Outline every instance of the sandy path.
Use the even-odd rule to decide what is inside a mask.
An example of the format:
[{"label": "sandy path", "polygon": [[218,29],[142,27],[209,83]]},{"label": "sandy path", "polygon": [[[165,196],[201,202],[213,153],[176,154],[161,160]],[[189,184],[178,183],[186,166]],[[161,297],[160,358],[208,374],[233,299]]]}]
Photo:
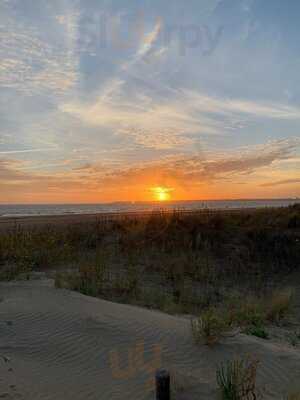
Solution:
[{"label": "sandy path", "polygon": [[[130,400],[153,399],[152,383],[153,371],[160,366],[173,367],[190,376],[187,380],[189,388],[186,393],[179,395],[178,399],[213,399],[215,392],[215,372],[216,364],[237,354],[246,353],[256,354],[261,360],[259,382],[266,387],[266,398],[281,399],[281,394],[293,381],[300,380],[300,352],[290,347],[279,346],[263,340],[242,335],[228,339],[211,349],[204,346],[194,346],[191,336],[189,320],[183,318],[175,317],[130,306],[116,304],[88,297],[72,292],[54,289],[52,281],[0,284],[0,338],[0,355],[10,358],[9,362],[0,359],[0,398],[11,399],[83,400],[92,399]],[[128,368],[128,354],[132,357],[131,369]],[[122,365],[118,365],[118,356]]]}]

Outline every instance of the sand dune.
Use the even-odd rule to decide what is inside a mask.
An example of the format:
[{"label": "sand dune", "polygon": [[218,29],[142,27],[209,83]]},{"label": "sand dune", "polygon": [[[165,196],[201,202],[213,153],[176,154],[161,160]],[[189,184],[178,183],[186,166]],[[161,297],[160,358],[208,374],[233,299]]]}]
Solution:
[{"label": "sand dune", "polygon": [[259,339],[242,335],[227,339],[212,348],[194,345],[191,336],[189,319],[170,316],[160,313],[125,305],[116,304],[88,297],[70,291],[54,289],[52,280],[20,283],[0,284],[0,355],[5,357],[0,359],[0,398],[15,399],[79,400],[96,399],[128,400],[153,399],[153,378],[155,369],[161,366],[171,368],[177,375],[176,382],[184,382],[185,391],[179,392],[177,398],[192,399],[213,399],[216,391],[215,374],[216,364],[237,354],[245,353],[256,354],[261,361],[258,380],[265,393],[265,398],[282,399],[282,394],[292,383],[300,380],[300,352],[288,346],[281,346]]}]

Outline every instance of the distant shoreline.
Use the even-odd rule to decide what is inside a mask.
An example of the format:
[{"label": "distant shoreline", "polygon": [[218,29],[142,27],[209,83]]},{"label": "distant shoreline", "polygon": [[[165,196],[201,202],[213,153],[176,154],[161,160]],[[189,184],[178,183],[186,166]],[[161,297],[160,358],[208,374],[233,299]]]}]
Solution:
[{"label": "distant shoreline", "polygon": [[158,215],[162,213],[166,214],[170,214],[177,212],[185,215],[212,214],[224,213],[229,214],[256,212],[258,210],[272,209],[281,207],[275,206],[273,207],[269,206],[267,207],[247,207],[225,208],[205,208],[190,210],[170,209],[152,210],[138,211],[116,212],[82,213],[73,213],[52,215],[10,216],[0,216],[0,230],[7,229],[17,226],[22,226],[63,225],[79,224],[83,223],[94,222],[95,220],[104,221],[115,221],[130,218],[146,218],[156,214]]},{"label": "distant shoreline", "polygon": [[242,209],[273,208],[283,207],[299,203],[300,205],[300,199],[280,199],[218,200],[182,201],[158,202],[138,202],[132,203],[128,202],[124,202],[104,204],[11,204],[0,204],[0,224],[4,222],[19,221],[34,219],[66,219],[72,219],[97,217],[106,218],[119,218],[119,216],[131,216],[148,215],[154,212],[171,212],[175,211],[184,213],[220,211],[226,211]]},{"label": "distant shoreline", "polygon": [[[20,216],[0,217],[0,228],[9,228],[15,225],[24,226],[51,225],[87,223],[97,220],[105,220],[110,221],[131,218],[145,218],[155,214],[162,212],[166,214],[172,214],[175,210],[163,210],[161,211],[145,211],[141,212],[137,211],[129,212],[104,213],[82,214],[73,214],[51,215]],[[235,209],[217,209],[183,210],[177,211],[184,214],[194,214],[215,213],[222,212],[231,213],[247,211],[255,211],[256,208],[239,208]]]},{"label": "distant shoreline", "polygon": [[272,203],[287,202],[285,203],[300,202],[300,197],[289,197],[287,198],[232,198],[225,199],[185,200],[178,200],[156,201],[125,201],[90,203],[24,203],[4,203],[0,202],[0,207],[19,207],[66,207],[94,206],[113,207],[118,207],[124,205],[130,206],[135,205],[157,205],[187,204],[198,203],[204,205],[216,203],[222,203],[226,204],[235,203],[252,203],[256,202],[267,203]]}]

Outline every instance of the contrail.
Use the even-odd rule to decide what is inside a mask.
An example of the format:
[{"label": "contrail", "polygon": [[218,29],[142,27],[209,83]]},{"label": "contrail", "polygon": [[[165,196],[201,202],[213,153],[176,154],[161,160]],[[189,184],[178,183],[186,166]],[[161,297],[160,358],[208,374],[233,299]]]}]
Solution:
[{"label": "contrail", "polygon": [[24,153],[41,152],[50,151],[54,151],[57,149],[49,148],[47,149],[35,149],[19,150],[1,151],[0,150],[0,154],[15,154]]}]

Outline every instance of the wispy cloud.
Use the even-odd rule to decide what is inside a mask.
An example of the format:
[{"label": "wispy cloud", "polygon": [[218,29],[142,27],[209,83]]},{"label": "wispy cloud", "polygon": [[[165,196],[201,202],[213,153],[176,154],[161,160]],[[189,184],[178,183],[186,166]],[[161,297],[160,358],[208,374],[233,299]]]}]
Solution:
[{"label": "wispy cloud", "polygon": [[134,127],[121,129],[119,133],[123,135],[127,135],[134,140],[136,144],[149,149],[167,150],[168,149],[181,148],[185,146],[193,144],[193,138],[185,137],[182,131],[178,130],[175,126],[171,129],[161,127],[156,130],[158,131],[147,130],[147,128],[141,129]]},{"label": "wispy cloud", "polygon": [[146,176],[164,179],[171,178],[175,179],[177,183],[193,185],[205,182],[209,182],[221,180],[233,180],[239,176],[243,176],[245,173],[250,174],[272,165],[274,162],[287,159],[293,156],[295,149],[299,147],[299,142],[296,138],[292,140],[284,140],[272,142],[264,145],[254,146],[246,149],[242,148],[230,153],[216,154],[206,154],[205,159],[197,155],[190,157],[172,157],[164,161],[160,160],[155,162],[145,163],[139,167],[138,166],[120,171],[114,171],[112,175],[117,181],[130,182],[136,182],[136,179],[141,179]]},{"label": "wispy cloud", "polygon": [[[121,63],[119,75],[109,79],[99,92],[97,99],[91,102],[73,101],[62,104],[60,110],[80,120],[86,125],[102,128],[111,129],[112,134],[128,137],[141,147],[153,149],[177,149],[181,147],[188,148],[203,135],[219,135],[230,134],[237,129],[243,129],[243,120],[262,118],[273,120],[296,120],[300,118],[300,108],[266,101],[250,101],[245,99],[210,96],[200,91],[182,88],[174,88],[165,82],[157,81],[150,73],[142,77],[141,71],[144,65],[140,63],[150,55],[161,51],[163,55],[165,49],[156,47],[155,45],[163,27],[163,21],[158,19],[154,27],[140,42],[133,56],[128,60]],[[138,76],[135,76],[135,71],[139,71]]]},{"label": "wispy cloud", "polygon": [[228,114],[242,114],[274,119],[300,119],[300,108],[274,103],[257,101],[257,102],[239,99],[232,99],[212,97],[207,96],[195,91],[188,90],[184,90],[184,98],[191,104],[200,111],[209,113]]},{"label": "wispy cloud", "polygon": [[124,134],[129,135],[139,144],[143,144],[147,147],[158,148],[175,147],[184,143],[191,142],[185,137],[187,133],[209,133],[216,134],[219,132],[214,128],[215,123],[204,117],[194,115],[182,106],[176,102],[172,104],[172,102],[158,104],[152,103],[151,99],[143,98],[145,99],[127,100],[114,97],[109,100],[109,102],[99,99],[92,105],[87,104],[73,103],[64,104],[61,109],[64,113],[68,113],[81,120],[88,125],[111,128],[120,135]]},{"label": "wispy cloud", "polygon": [[73,44],[75,38],[76,20],[77,14],[71,16],[67,20],[68,25],[65,32],[65,36],[61,38],[61,43],[49,42],[45,41],[33,27],[18,23],[8,15],[0,26],[0,87],[9,89],[13,89],[24,94],[31,95],[46,92],[58,94],[63,94],[67,91],[73,88],[78,80],[78,61]]},{"label": "wispy cloud", "polygon": [[[0,160],[0,187],[3,193],[9,193],[17,187],[30,189],[33,194],[38,194],[42,190],[50,195],[54,192],[57,199],[64,198],[69,193],[76,193],[81,196],[92,196],[96,201],[100,187],[102,200],[118,193],[121,199],[130,199],[130,194],[138,190],[140,194],[149,195],[152,187],[167,187],[172,188],[175,195],[180,191],[188,196],[199,193],[204,188],[221,185],[228,187],[237,183],[241,188],[240,181],[244,182],[244,188],[251,184],[251,187],[262,187],[261,180],[257,180],[262,170],[264,179],[273,177],[273,163],[282,160],[286,160],[293,157],[296,150],[299,146],[299,140],[283,140],[257,146],[253,146],[247,149],[241,148],[233,152],[215,154],[207,153],[204,158],[200,155],[186,156],[169,156],[163,160],[159,159],[151,161],[135,163],[128,167],[125,163],[113,166],[104,162],[95,163],[91,162],[72,167],[71,162],[62,163],[69,168],[41,173],[41,170],[36,170],[29,165],[13,160]],[[300,180],[296,178],[278,182],[274,180],[270,183],[264,184],[264,188],[278,185],[293,185]],[[247,178],[245,182],[245,174],[247,174]]]},{"label": "wispy cloud", "polygon": [[163,98],[158,91],[153,92],[148,90],[143,93],[143,87],[133,91],[124,80],[113,80],[93,104],[76,102],[63,104],[60,110],[82,120],[87,125],[112,128],[116,133],[130,135],[138,144],[153,148],[172,148],[193,143],[190,134],[204,135],[222,135],[227,131],[231,131],[231,126],[236,126],[236,120],[241,125],[243,120],[248,117],[278,119],[300,119],[300,109],[276,104],[267,104],[242,100],[229,100],[207,96],[195,91],[169,89],[167,98]]},{"label": "wispy cloud", "polygon": [[[294,139],[268,141],[279,138],[291,138],[298,134],[300,115],[295,36],[286,39],[289,34],[280,28],[275,15],[269,15],[267,23],[275,16],[274,29],[264,29],[263,15],[256,15],[258,7],[239,7],[228,10],[224,1],[200,1],[183,10],[180,0],[173,3],[171,12],[163,2],[105,2],[68,0],[50,2],[42,0],[38,2],[17,0],[0,0],[0,160],[1,197],[10,192],[13,199],[24,193],[56,199],[55,193],[62,198],[64,193],[93,194],[94,199],[118,199],[148,187],[143,197],[148,196],[150,187],[173,187],[175,193],[179,187],[202,194],[200,188],[218,186],[221,197],[232,182],[242,192],[251,186],[255,193],[295,193],[299,172],[299,143]],[[187,42],[185,56],[179,56],[178,49],[181,41]],[[267,35],[279,30],[282,39],[277,41]],[[139,21],[135,19],[138,9],[148,11]],[[144,24],[143,34],[137,35],[138,23]],[[217,41],[213,52],[202,51]],[[219,36],[221,24],[225,28]],[[228,189],[228,196],[235,196]],[[202,49],[196,44],[202,41]]]},{"label": "wispy cloud", "polygon": [[276,181],[272,182],[268,182],[260,185],[262,186],[260,187],[273,187],[285,185],[297,184],[300,183],[300,178],[296,178],[294,179],[289,179]]},{"label": "wispy cloud", "polygon": [[31,176],[26,174],[21,169],[20,171],[20,167],[22,167],[22,163],[20,161],[16,160],[6,160],[0,159],[0,185],[5,183],[14,186],[15,184],[24,183],[24,181],[27,181],[31,179]]}]

